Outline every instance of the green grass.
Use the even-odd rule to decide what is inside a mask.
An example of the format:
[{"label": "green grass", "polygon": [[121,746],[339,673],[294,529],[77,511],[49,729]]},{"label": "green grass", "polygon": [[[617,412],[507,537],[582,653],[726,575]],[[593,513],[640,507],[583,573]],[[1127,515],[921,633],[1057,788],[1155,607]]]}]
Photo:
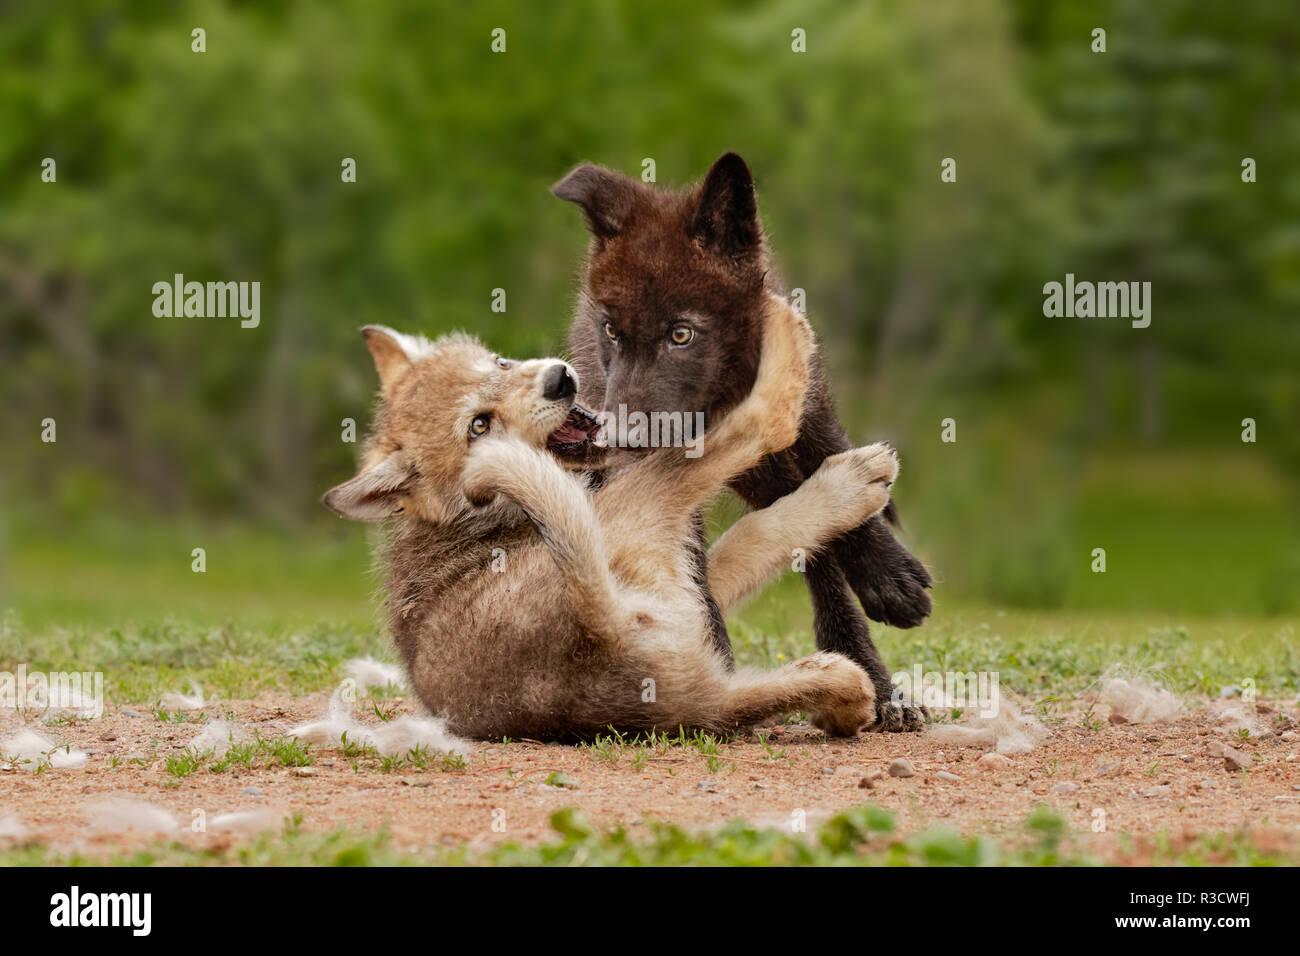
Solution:
[{"label": "green grass", "polygon": [[[1251,678],[1262,695],[1295,694],[1300,684],[1300,617],[1211,616],[1140,611],[1025,610],[948,602],[941,588],[933,617],[920,629],[905,632],[874,625],[873,633],[895,670],[996,670],[1001,688],[1034,698],[1084,693],[1113,664],[1157,672],[1177,692],[1216,694],[1222,686]],[[230,613],[219,623],[175,598],[172,611],[118,619],[110,603],[61,625],[42,620],[44,603],[14,602],[0,623],[0,670],[26,663],[30,670],[102,670],[109,701],[154,704],[164,693],[197,682],[210,698],[249,698],[265,690],[302,694],[335,687],[344,661],[362,654],[393,659],[392,645],[371,616],[369,597],[358,592],[356,614],[308,619],[303,610],[319,606],[313,597],[300,597],[304,579],[278,593],[265,595],[266,611]],[[814,645],[807,594],[800,575],[789,573],[728,622],[740,664],[770,668],[809,652]],[[63,566],[63,580],[84,579],[72,557]]]},{"label": "green grass", "polygon": [[[19,542],[12,553],[12,588],[0,626],[0,669],[103,671],[108,702],[152,708],[161,721],[195,722],[203,716],[161,709],[162,693],[199,684],[208,700],[246,699],[268,690],[298,695],[336,687],[344,661],[363,654],[393,659],[391,644],[376,621],[364,532],[307,542],[230,532],[210,536],[208,573],[189,571],[189,528],[174,536],[154,528],[135,540],[134,550],[114,558],[106,541],[55,539]],[[914,632],[872,627],[889,662],[898,670],[996,670],[1001,688],[1036,702],[1046,719],[1053,719],[1062,702],[1096,688],[1099,675],[1116,665],[1157,674],[1175,691],[1187,695],[1217,694],[1222,686],[1251,678],[1262,696],[1293,696],[1300,691],[1300,619],[1293,615],[1173,614],[1149,610],[1026,610],[952,600],[941,582],[932,619]],[[310,833],[295,827],[217,851],[171,842],[112,859],[123,865],[250,863],[355,865],[376,864],[764,864],[1018,865],[1095,863],[1051,812],[1035,810],[1015,832],[976,836],[935,829],[897,838],[888,812],[867,806],[839,815],[810,838],[737,822],[704,834],[653,820],[633,829],[594,830],[572,812],[555,816],[553,838],[534,848],[505,844],[485,851],[439,847],[419,854],[393,847],[385,833]],[[740,665],[774,667],[813,649],[810,608],[801,576],[788,574],[728,621]],[[684,733],[649,736],[602,735],[587,746],[593,757],[639,770],[670,748],[689,748],[714,772],[728,769],[724,738]],[[304,743],[258,739],[233,745],[223,756],[182,750],[165,758],[170,780],[259,764],[307,767],[316,757]],[[1143,860],[1174,864],[1283,862],[1236,834],[1210,834],[1193,844],[1145,846]],[[389,758],[353,741],[340,748],[357,772],[464,771],[464,759],[414,752]],[[45,846],[26,846],[0,852],[0,864],[93,862],[88,856],[60,856]],[[369,702],[380,720],[396,713],[390,701]],[[768,760],[784,760],[785,753],[763,741]],[[1081,727],[1096,730],[1097,716],[1085,710]],[[581,788],[581,780],[556,778],[552,785]],[[1051,772],[1068,776],[1078,770],[1060,766]]]},{"label": "green grass", "polygon": [[[176,841],[157,843],[148,848],[99,856],[57,853],[42,845],[0,850],[0,866],[41,865],[200,866],[204,865],[355,866],[459,865],[482,866],[721,866],[748,865],[825,866],[1085,866],[1126,861],[1123,849],[1119,859],[1103,861],[1091,854],[1061,816],[1042,804],[1030,812],[1018,827],[997,835],[965,835],[940,827],[898,837],[894,814],[873,804],[844,811],[805,835],[754,826],[738,819],[714,830],[695,831],[651,819],[635,830],[620,826],[597,830],[577,811],[567,807],[551,815],[552,836],[535,847],[508,842],[486,849],[435,847],[423,852],[395,848],[387,832],[363,833],[342,829],[327,833],[304,832],[295,820],[280,833],[265,833],[241,845],[204,848]],[[1279,865],[1300,862],[1256,845],[1243,833],[1214,833],[1177,848],[1168,836],[1158,833],[1139,861],[1167,865]]]}]

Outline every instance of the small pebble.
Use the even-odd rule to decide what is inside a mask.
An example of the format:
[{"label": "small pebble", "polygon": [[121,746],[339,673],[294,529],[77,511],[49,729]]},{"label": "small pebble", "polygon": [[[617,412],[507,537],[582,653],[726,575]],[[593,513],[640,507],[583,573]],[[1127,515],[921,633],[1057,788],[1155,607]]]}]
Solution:
[{"label": "small pebble", "polygon": [[1251,758],[1247,754],[1228,746],[1224,746],[1223,750],[1223,754],[1225,769],[1232,771],[1241,770],[1250,766],[1252,762]]},{"label": "small pebble", "polygon": [[893,777],[906,778],[915,776],[915,772],[909,760],[905,758],[897,758],[890,763],[888,770],[889,775]]},{"label": "small pebble", "polygon": [[981,755],[976,761],[977,767],[982,770],[995,771],[1010,769],[1014,763],[1007,757],[1001,754],[991,752]]}]

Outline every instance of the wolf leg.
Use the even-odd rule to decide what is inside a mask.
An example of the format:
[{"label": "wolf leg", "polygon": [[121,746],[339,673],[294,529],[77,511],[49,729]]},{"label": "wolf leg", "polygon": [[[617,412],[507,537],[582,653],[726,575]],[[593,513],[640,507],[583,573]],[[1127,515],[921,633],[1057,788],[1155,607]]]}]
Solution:
[{"label": "wolf leg", "polygon": [[719,605],[709,585],[709,562],[706,532],[702,513],[697,512],[694,518],[690,547],[693,575],[697,588],[705,603],[710,642],[718,654],[728,672],[734,670],[734,653],[726,627],[725,612]]},{"label": "wolf leg", "polygon": [[[888,524],[898,519],[893,501],[881,512],[839,538],[834,544],[835,556],[849,584],[858,597],[869,618],[902,628],[917,627],[928,615],[933,607],[929,593],[932,578],[922,563],[896,539]],[[816,377],[806,405],[799,440],[790,450],[772,458],[783,460],[786,473],[767,474],[760,468],[743,477],[741,494],[756,507],[762,507],[789,491],[781,487],[793,477],[789,472],[809,475],[827,455],[845,450],[852,445],[839,421],[820,377]]]},{"label": "wolf leg", "polygon": [[723,700],[722,717],[727,726],[746,726],[766,718],[794,711],[807,711],[814,724],[830,735],[850,736],[874,722],[876,713],[874,688],[867,676],[859,667],[841,655],[823,652],[793,662],[771,672],[735,675],[730,680]]},{"label": "wolf leg", "polygon": [[893,449],[882,443],[829,456],[812,476],[790,493],[766,508],[745,515],[728,529],[709,551],[709,587],[724,614],[729,612],[736,604],[783,570],[798,548],[815,554],[832,538],[852,528],[885,506],[889,499],[889,487],[897,475],[897,459]]},{"label": "wolf leg", "polygon": [[[930,613],[933,604],[927,591],[933,580],[926,567],[896,539],[883,515],[878,515],[840,537],[833,543],[836,556],[850,586],[861,601],[864,609],[871,618],[901,628],[911,628],[920,625]],[[893,517],[892,501],[886,515]]]},{"label": "wolf leg", "polygon": [[920,730],[930,716],[924,708],[897,694],[889,670],[870,636],[868,621],[852,595],[833,551],[812,558],[808,565],[806,579],[812,601],[816,642],[819,649],[839,652],[854,661],[868,673],[876,689],[877,724],[872,729],[881,732],[906,732]]},{"label": "wolf leg", "polygon": [[682,514],[692,514],[735,476],[757,465],[763,457],[787,448],[797,440],[815,347],[812,331],[804,318],[777,296],[769,296],[764,312],[760,363],[754,385],[747,396],[706,433],[699,458],[687,458],[681,448],[658,449],[618,474],[602,488],[602,495],[652,503],[659,509],[670,507]]},{"label": "wolf leg", "polygon": [[[839,561],[837,547],[842,538],[812,558],[807,565],[806,581],[812,600],[816,641],[819,650],[837,652],[850,658],[870,675],[875,685],[879,711],[879,719],[873,730],[895,732],[920,729],[928,717],[924,709],[903,698],[896,702],[890,673],[871,638],[867,619],[849,587]],[[801,466],[806,459],[816,454],[817,448],[805,449],[802,439],[794,450],[765,458],[758,467],[732,484],[735,489],[753,507],[762,508],[780,496],[793,493],[805,479]],[[867,523],[882,521],[881,515],[875,515]]]},{"label": "wolf leg", "polygon": [[587,489],[547,453],[514,442],[485,440],[472,454],[465,470],[464,491],[472,502],[482,502],[499,493],[514,502],[523,510],[553,555],[562,574],[580,624],[592,635],[601,636],[616,643],[620,641],[622,618],[601,530]]}]

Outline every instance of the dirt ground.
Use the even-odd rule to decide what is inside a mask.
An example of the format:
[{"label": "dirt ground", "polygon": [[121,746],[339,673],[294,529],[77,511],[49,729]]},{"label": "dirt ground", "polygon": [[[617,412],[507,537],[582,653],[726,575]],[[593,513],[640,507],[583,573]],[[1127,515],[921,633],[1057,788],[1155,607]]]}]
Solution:
[{"label": "dirt ground", "polygon": [[[596,824],[619,821],[637,827],[649,816],[694,827],[712,827],[738,817],[788,830],[802,810],[809,829],[844,808],[872,801],[896,812],[901,833],[942,825],[970,833],[1012,831],[1040,801],[1062,811],[1088,850],[1112,860],[1126,842],[1118,834],[1151,835],[1164,830],[1176,844],[1204,832],[1248,830],[1261,845],[1289,853],[1300,849],[1300,712],[1291,700],[1248,704],[1262,730],[1246,738],[1217,722],[1213,701],[1162,724],[1112,723],[1103,715],[1088,729],[1079,708],[1057,714],[1034,750],[981,759],[988,747],[953,745],[929,733],[826,740],[806,725],[777,726],[720,747],[715,758],[687,746],[654,751],[637,767],[631,747],[602,756],[589,749],[524,741],[475,745],[463,771],[409,767],[386,773],[371,759],[355,771],[353,761],[339,752],[312,747],[317,761],[309,767],[231,768],[217,775],[204,767],[181,777],[167,771],[166,757],[183,749],[205,725],[159,721],[147,706],[113,708],[99,719],[33,729],[90,753],[84,767],[33,771],[0,762],[0,818],[23,833],[21,839],[89,853],[137,845],[156,836],[106,823],[97,807],[105,798],[129,798],[167,810],[180,824],[174,836],[197,843],[231,836],[189,832],[195,809],[213,816],[265,807],[276,814],[300,812],[304,829],[388,827],[398,848],[415,852],[448,843],[536,842],[549,836],[548,816],[559,807],[577,806]],[[326,696],[295,698],[267,696],[251,701],[222,702],[220,709],[248,732],[272,738],[324,712]],[[1226,766],[1224,744],[1245,755],[1246,769]],[[890,764],[901,757],[910,762],[914,776],[890,776]],[[10,713],[0,723],[0,740],[22,727]]]}]

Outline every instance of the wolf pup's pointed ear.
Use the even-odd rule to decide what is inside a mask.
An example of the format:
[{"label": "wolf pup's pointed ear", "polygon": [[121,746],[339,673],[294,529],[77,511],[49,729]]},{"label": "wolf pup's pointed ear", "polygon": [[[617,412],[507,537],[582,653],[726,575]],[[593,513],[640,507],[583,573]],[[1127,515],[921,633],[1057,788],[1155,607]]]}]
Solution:
[{"label": "wolf pup's pointed ear", "polygon": [[381,392],[386,399],[394,384],[414,362],[428,355],[432,350],[432,343],[422,337],[407,335],[381,325],[366,325],[361,330],[365,343],[373,358],[381,382]]},{"label": "wolf pup's pointed ear", "polygon": [[377,521],[403,512],[407,486],[411,476],[409,470],[400,458],[400,452],[394,452],[378,463],[362,471],[352,479],[333,488],[323,496],[322,502],[341,516],[360,521]]},{"label": "wolf pup's pointed ear", "polygon": [[583,209],[590,232],[602,239],[612,238],[623,230],[631,211],[635,187],[626,177],[602,167],[590,164],[584,164],[577,167],[552,187],[552,193],[560,199],[576,203]]},{"label": "wolf pup's pointed ear", "polygon": [[738,154],[728,152],[713,164],[699,189],[696,212],[689,222],[688,231],[692,238],[723,256],[733,258],[749,256],[759,248],[761,237],[753,179],[747,164]]}]

